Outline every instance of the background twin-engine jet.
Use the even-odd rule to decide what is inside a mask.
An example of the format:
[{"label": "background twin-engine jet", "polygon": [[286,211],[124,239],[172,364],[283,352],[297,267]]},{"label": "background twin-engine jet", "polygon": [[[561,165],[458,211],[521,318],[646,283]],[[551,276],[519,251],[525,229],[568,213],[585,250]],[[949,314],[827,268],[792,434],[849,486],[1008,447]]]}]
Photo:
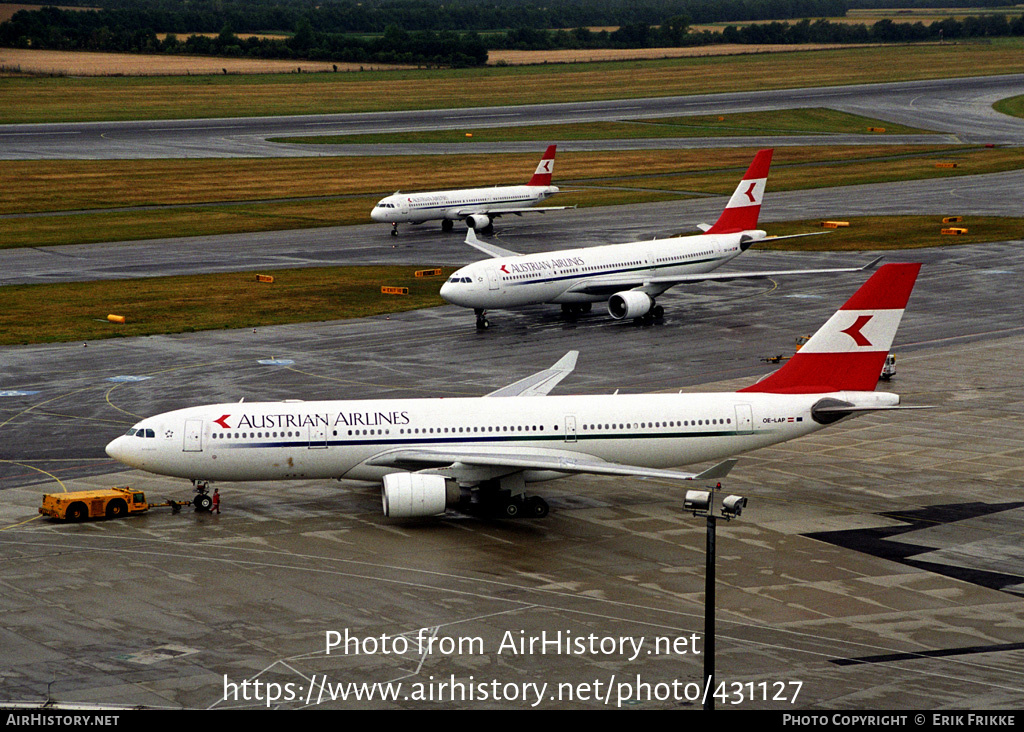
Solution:
[{"label": "background twin-engine jet", "polygon": [[761,279],[781,276],[853,272],[873,268],[879,259],[861,267],[822,269],[719,273],[714,271],[768,236],[765,231],[756,229],[773,151],[769,149],[758,152],[714,226],[702,226],[703,234],[524,255],[479,240],[471,228],[467,233],[466,243],[488,254],[492,258],[461,267],[441,286],[440,295],[451,304],[474,309],[480,330],[489,327],[486,310],[550,303],[559,304],[568,315],[589,312],[594,302],[607,302],[608,313],[615,319],[643,319],[650,321],[663,317],[664,309],[655,299],[673,286],[713,280]]}]

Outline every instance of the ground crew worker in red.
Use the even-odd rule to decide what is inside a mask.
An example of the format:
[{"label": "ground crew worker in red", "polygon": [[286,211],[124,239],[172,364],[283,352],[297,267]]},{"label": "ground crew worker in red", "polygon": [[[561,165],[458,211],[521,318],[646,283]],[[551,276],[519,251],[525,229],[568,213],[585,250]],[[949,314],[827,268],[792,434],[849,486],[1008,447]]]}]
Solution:
[{"label": "ground crew worker in red", "polygon": [[212,503],[211,508],[212,512],[219,514],[220,512],[220,500],[219,489],[215,488],[214,492],[212,496]]}]

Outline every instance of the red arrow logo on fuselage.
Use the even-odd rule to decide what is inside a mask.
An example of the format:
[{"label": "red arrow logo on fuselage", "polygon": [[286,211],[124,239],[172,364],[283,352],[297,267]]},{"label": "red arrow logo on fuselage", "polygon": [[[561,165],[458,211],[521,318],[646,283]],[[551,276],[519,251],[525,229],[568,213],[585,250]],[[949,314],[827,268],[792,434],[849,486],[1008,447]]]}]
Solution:
[{"label": "red arrow logo on fuselage", "polygon": [[217,424],[226,429],[230,429],[230,428],[226,421],[230,415],[228,414],[222,416],[218,419],[213,422]]},{"label": "red arrow logo on fuselage", "polygon": [[874,317],[870,315],[859,315],[854,324],[840,332],[847,334],[855,341],[857,345],[863,347],[872,345],[870,341],[861,333],[861,329]]}]

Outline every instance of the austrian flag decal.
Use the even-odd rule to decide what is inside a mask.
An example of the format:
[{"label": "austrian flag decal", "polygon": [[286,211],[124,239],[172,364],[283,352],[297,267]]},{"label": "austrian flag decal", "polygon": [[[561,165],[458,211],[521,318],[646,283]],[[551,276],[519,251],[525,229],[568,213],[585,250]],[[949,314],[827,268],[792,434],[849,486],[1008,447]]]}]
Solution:
[{"label": "austrian flag decal", "polygon": [[860,315],[854,324],[848,328],[841,331],[852,337],[858,346],[872,346],[871,342],[861,333],[861,329],[874,317],[870,315]]}]

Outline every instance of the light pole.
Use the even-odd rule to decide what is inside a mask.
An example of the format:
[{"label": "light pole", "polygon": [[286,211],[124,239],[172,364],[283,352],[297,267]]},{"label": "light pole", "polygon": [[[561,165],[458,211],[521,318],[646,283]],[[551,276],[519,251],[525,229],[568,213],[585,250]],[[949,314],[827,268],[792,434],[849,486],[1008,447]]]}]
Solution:
[{"label": "light pole", "polygon": [[[702,516],[706,518],[706,573],[705,581],[704,666],[703,680],[708,684],[703,708],[707,710],[714,710],[715,646],[715,576],[716,526],[719,517],[714,515],[715,495],[716,490],[721,490],[721,482],[709,491],[687,491],[683,509],[691,511],[695,517]],[[747,499],[741,496],[731,495],[722,500],[721,517],[728,521],[739,516],[747,503]]]}]

